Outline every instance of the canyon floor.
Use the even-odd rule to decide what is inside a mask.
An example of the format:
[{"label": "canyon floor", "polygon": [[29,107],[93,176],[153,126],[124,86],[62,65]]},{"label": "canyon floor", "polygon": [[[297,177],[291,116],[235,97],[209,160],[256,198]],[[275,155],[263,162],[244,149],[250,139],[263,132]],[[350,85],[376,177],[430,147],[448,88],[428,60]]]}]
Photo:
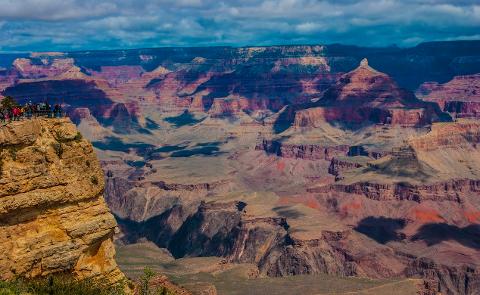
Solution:
[{"label": "canyon floor", "polygon": [[195,294],[233,294],[263,294],[268,293],[281,295],[300,294],[357,294],[374,295],[391,294],[398,295],[417,294],[419,287],[423,281],[419,279],[373,279],[349,277],[347,278],[324,274],[281,277],[274,278],[268,277],[255,277],[258,271],[253,264],[227,264],[224,259],[216,257],[174,258],[164,249],[159,248],[153,244],[146,242],[117,247],[117,260],[123,272],[130,277],[136,278],[142,275],[144,267],[148,267],[157,272],[167,275],[170,280]]}]

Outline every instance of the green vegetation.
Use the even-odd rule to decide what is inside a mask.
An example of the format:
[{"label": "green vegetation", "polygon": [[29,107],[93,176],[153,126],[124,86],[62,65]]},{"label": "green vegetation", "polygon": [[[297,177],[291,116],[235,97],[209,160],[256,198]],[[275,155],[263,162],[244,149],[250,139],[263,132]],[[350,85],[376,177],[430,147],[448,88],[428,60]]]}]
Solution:
[{"label": "green vegetation", "polygon": [[[66,144],[72,141],[72,139],[67,136],[64,131],[60,130],[56,130],[58,131],[55,131],[55,136],[56,140],[60,143],[64,143]],[[74,137],[78,136],[78,132],[77,135]]]},{"label": "green vegetation", "polygon": [[0,105],[0,110],[10,110],[17,106],[18,106],[18,104],[13,97],[9,96],[7,96],[1,100]]},{"label": "green vegetation", "polygon": [[13,161],[16,161],[17,157],[17,153],[21,148],[17,146],[10,146],[5,149],[7,149],[10,156]]},{"label": "green vegetation", "polygon": [[74,138],[75,141],[77,142],[81,141],[83,137],[81,133],[79,132],[78,131]]},{"label": "green vegetation", "polygon": [[67,276],[58,275],[39,279],[19,279],[11,281],[0,281],[0,295],[28,295],[26,294],[46,295],[121,295],[125,294],[123,285],[113,286],[109,286],[99,281],[89,280],[85,280],[79,281]]},{"label": "green vegetation", "polygon": [[98,185],[99,182],[97,176],[93,175],[92,175],[90,179],[92,183],[92,184],[97,185]]},{"label": "green vegetation", "polygon": [[58,142],[54,142],[56,143],[52,143],[51,146],[54,148],[55,152],[59,158],[61,158],[63,154],[64,150],[63,149],[62,143]]},{"label": "green vegetation", "polygon": [[151,268],[147,267],[145,267],[143,271],[143,274],[140,278],[140,295],[175,295],[176,293],[167,289],[166,287],[162,286],[152,286],[151,282],[153,278],[157,275]]}]

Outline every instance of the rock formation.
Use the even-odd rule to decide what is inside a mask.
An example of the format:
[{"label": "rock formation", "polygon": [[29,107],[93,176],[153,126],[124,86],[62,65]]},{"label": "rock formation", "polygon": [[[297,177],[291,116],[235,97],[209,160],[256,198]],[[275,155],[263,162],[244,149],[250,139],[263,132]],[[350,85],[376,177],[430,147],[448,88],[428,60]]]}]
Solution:
[{"label": "rock formation", "polygon": [[20,276],[30,278],[58,273],[69,273],[78,278],[104,279],[113,284],[121,281],[125,278],[114,260],[115,250],[112,241],[116,226],[116,222],[105,203],[103,197],[104,182],[103,173],[90,143],[81,137],[74,125],[67,119],[33,119],[13,123],[0,127],[0,153],[1,157],[0,176],[0,279],[10,279]]},{"label": "rock formation", "polygon": [[480,142],[480,123],[476,121],[471,121],[467,120],[465,121],[460,121],[454,124],[448,123],[433,125],[431,131],[425,135],[413,138],[409,140],[409,144],[417,151],[431,151],[441,149],[449,148],[453,149],[473,145],[475,148]]},{"label": "rock formation", "polygon": [[276,124],[286,126],[278,131],[282,131],[291,126],[298,128],[316,128],[326,123],[335,124],[341,124],[347,127],[356,128],[370,124],[381,124],[393,126],[416,127],[425,126],[438,121],[450,121],[450,117],[441,111],[435,103],[425,102],[417,99],[412,92],[400,87],[386,74],[373,69],[369,64],[367,59],[363,59],[357,68],[339,77],[336,83],[326,89],[318,100],[304,103],[295,104],[287,107],[278,118]]},{"label": "rock formation", "polygon": [[328,121],[334,121],[350,123],[362,123],[369,122],[393,125],[414,126],[422,126],[430,123],[439,120],[442,115],[439,109],[435,109],[435,105],[426,103],[419,100],[410,92],[401,88],[387,75],[377,71],[368,65],[368,59],[363,59],[358,68],[340,77],[339,82],[327,90],[319,102],[321,105],[328,108],[330,118],[326,117]]},{"label": "rock formation", "polygon": [[425,100],[438,103],[443,110],[452,114],[457,118],[476,118],[480,117],[480,74],[473,74],[475,75],[456,76],[451,80],[446,83],[442,84],[434,82],[423,83],[417,91],[418,96]]},{"label": "rock formation", "polygon": [[284,144],[278,141],[273,141],[263,140],[262,142],[257,144],[255,148],[257,150],[263,150],[269,154],[273,154],[281,157],[290,158],[310,159],[311,160],[319,159],[330,160],[335,156],[346,155],[348,151],[348,146],[344,145],[334,146],[325,146],[309,144],[302,145],[288,144]]}]

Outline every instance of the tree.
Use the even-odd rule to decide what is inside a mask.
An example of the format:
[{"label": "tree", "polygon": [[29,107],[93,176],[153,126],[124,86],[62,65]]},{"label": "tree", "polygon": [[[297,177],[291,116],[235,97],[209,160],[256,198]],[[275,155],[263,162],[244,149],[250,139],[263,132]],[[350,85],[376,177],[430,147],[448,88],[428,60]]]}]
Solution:
[{"label": "tree", "polygon": [[149,267],[145,267],[144,269],[144,273],[141,277],[140,279],[141,281],[141,287],[140,294],[143,295],[149,295],[151,294],[149,286],[150,282],[151,279],[155,276],[155,272],[150,268]]},{"label": "tree", "polygon": [[18,104],[13,97],[9,96],[7,96],[3,98],[0,103],[0,107],[1,109],[10,111],[11,110],[15,107],[19,105]]}]

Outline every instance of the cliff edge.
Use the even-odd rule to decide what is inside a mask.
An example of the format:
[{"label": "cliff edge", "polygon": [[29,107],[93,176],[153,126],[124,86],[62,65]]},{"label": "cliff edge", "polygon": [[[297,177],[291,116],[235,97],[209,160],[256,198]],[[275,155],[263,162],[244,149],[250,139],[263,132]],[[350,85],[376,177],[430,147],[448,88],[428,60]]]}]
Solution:
[{"label": "cliff edge", "polygon": [[0,279],[4,280],[20,276],[29,278],[58,273],[70,273],[77,278],[90,278],[106,280],[110,283],[117,283],[125,278],[114,260],[115,251],[112,239],[117,225],[103,198],[104,184],[103,173],[90,143],[83,138],[69,119],[39,119],[16,122],[0,127]]}]

